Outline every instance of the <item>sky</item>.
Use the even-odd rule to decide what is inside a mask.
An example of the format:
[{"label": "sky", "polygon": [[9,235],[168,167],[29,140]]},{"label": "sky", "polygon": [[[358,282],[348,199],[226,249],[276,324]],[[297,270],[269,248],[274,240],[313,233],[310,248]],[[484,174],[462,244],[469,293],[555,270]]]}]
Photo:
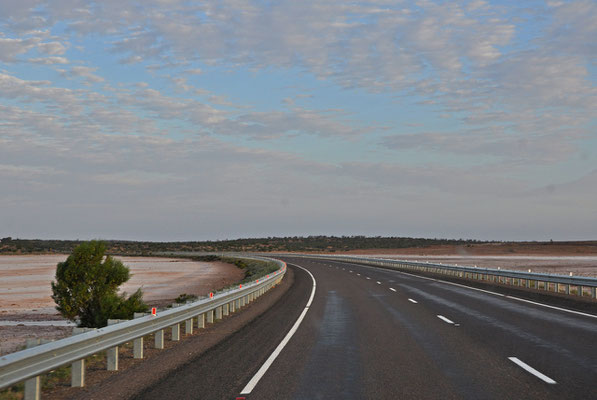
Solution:
[{"label": "sky", "polygon": [[0,237],[24,238],[149,240],[154,241],[211,240],[246,237],[325,235],[405,236],[494,240],[597,240],[597,3],[593,0],[567,1],[394,1],[142,0],[0,0]]}]

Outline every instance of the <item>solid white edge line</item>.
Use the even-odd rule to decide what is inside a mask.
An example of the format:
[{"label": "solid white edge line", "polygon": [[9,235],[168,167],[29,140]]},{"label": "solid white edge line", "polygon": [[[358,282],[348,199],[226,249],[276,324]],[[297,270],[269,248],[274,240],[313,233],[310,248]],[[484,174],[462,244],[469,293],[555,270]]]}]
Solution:
[{"label": "solid white edge line", "polygon": [[506,295],[507,298],[519,301],[528,303],[545,307],[557,310],[576,314],[590,317],[595,318],[597,318],[597,315],[589,314],[577,311],[562,308],[555,306],[540,303],[520,298],[512,296]]},{"label": "solid white edge line", "polygon": [[390,290],[396,292],[396,289],[392,288],[389,288]]},{"label": "solid white edge line", "polygon": [[528,372],[534,375],[545,382],[549,384],[554,384],[558,383],[554,380],[543,374],[522,361],[515,357],[508,357],[508,359],[522,368]]},{"label": "solid white edge line", "polygon": [[309,299],[304,309],[299,317],[288,333],[261,367],[242,390],[240,394],[250,394],[284,348],[297,330],[305,316],[314,298],[316,287],[316,281],[311,272],[304,268],[295,264],[291,264],[306,271],[310,276],[313,282],[311,294]]},{"label": "solid white edge line", "polygon": [[447,318],[441,315],[437,315],[438,318],[449,324],[454,324],[454,322]]},{"label": "solid white edge line", "polygon": [[417,304],[418,302],[410,298],[407,300],[413,303]]},{"label": "solid white edge line", "polygon": [[[528,303],[543,307],[554,309],[560,311],[584,316],[593,318],[597,318],[597,315],[582,312],[549,305],[524,299],[495,292],[465,285],[433,278],[426,277],[397,270],[353,263],[344,262],[346,263],[366,268],[372,268],[411,276],[417,278],[439,282],[455,286],[457,286],[498,296],[514,300]],[[340,262],[339,260],[334,262]]]}]

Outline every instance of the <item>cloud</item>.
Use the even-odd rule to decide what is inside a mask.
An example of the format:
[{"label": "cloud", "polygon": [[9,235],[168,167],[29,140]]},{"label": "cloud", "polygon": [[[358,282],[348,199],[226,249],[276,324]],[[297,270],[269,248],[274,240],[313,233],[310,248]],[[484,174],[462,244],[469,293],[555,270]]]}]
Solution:
[{"label": "cloud", "polygon": [[184,73],[194,75],[198,75],[203,74],[203,70],[199,68],[192,68],[194,69],[189,69],[184,71]]},{"label": "cloud", "polygon": [[[492,2],[393,2],[378,0],[349,3],[342,1],[208,1],[202,2],[146,0],[142,2],[67,0],[0,1],[0,62],[6,64],[0,74],[0,187],[7,188],[0,200],[0,226],[25,235],[74,236],[141,237],[162,239],[279,234],[286,228],[292,233],[395,233],[434,235],[534,237],[566,227],[567,237],[595,235],[595,171],[590,171],[597,104],[594,69],[597,8],[592,0],[504,7]],[[266,84],[255,92],[226,79],[252,73]],[[10,218],[31,222],[28,230]],[[72,65],[70,59],[85,59],[84,65]],[[300,101],[302,92],[309,92],[309,101]],[[586,160],[577,161],[582,150],[588,153]],[[329,156],[317,155],[330,148]]]},{"label": "cloud", "polygon": [[563,132],[545,130],[540,133],[521,135],[497,128],[498,129],[473,129],[462,132],[425,132],[398,134],[385,136],[381,142],[382,145],[395,150],[408,150],[431,151],[441,154],[450,154],[473,157],[486,156],[493,156],[495,160],[507,160],[515,162],[523,162],[530,165],[543,164],[553,164],[564,161],[579,151],[578,146],[575,142],[578,138],[578,132],[571,132],[567,135]]},{"label": "cloud", "polygon": [[44,43],[40,43],[37,47],[38,50],[48,55],[53,56],[57,56],[62,55],[66,52],[66,48],[62,43],[58,42],[48,42]]},{"label": "cloud", "polygon": [[10,62],[14,62],[17,56],[26,53],[37,46],[37,40],[33,39],[24,39],[6,38],[0,37],[0,61],[7,63]]},{"label": "cloud", "polygon": [[[80,77],[85,78],[86,81],[90,83],[99,83],[104,81],[104,78],[93,73],[98,70],[95,68],[83,66],[73,66],[70,71],[70,76]],[[64,76],[69,76],[69,74],[64,73]]]},{"label": "cloud", "polygon": [[50,65],[59,64],[68,64],[69,62],[68,58],[62,57],[45,57],[43,58],[31,58],[27,60],[28,62],[36,64]]}]

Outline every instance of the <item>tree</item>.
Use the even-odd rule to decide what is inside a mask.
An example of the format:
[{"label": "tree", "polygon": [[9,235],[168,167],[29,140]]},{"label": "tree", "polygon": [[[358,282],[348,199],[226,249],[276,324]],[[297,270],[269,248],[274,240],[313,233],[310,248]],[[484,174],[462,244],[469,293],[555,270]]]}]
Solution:
[{"label": "tree", "polygon": [[56,281],[51,283],[53,293],[52,297],[57,305],[56,309],[66,318],[77,322],[82,327],[102,327],[107,325],[107,320],[111,318],[122,319],[131,319],[134,312],[147,312],[147,305],[143,303],[141,288],[127,298],[126,293],[118,295],[118,287],[129,279],[130,275],[129,269],[123,263],[108,256],[104,257],[106,246],[102,241],[84,242],[77,246],[66,260],[57,264],[56,275]]}]

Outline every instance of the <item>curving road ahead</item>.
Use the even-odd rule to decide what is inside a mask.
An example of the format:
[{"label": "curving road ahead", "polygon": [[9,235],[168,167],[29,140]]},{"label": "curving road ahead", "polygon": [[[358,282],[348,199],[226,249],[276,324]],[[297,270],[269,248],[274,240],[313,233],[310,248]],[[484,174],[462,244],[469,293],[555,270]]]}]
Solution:
[{"label": "curving road ahead", "polygon": [[[350,263],[286,258],[294,274],[294,284],[276,304],[254,321],[220,344],[141,393],[137,398],[150,399],[178,398],[183,399],[470,399],[530,399],[597,398],[597,316],[567,312],[452,283]],[[265,373],[262,366],[291,330],[301,315],[305,317]],[[313,289],[313,278],[316,282],[316,290],[310,306],[305,309]],[[260,378],[256,384],[247,386],[257,373]]]}]

